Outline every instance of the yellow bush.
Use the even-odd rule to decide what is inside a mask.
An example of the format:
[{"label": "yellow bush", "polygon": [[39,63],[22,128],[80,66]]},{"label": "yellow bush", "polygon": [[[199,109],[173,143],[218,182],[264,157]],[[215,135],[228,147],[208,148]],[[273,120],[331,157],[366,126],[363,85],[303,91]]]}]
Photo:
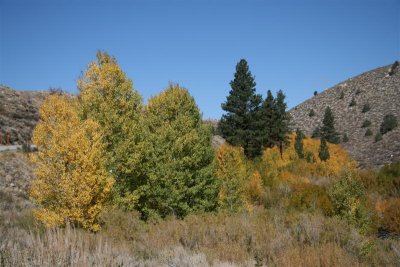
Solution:
[{"label": "yellow bush", "polygon": [[104,167],[103,150],[102,134],[97,123],[91,120],[81,121],[76,111],[76,102],[66,96],[50,95],[45,101],[40,109],[40,120],[33,133],[33,141],[39,149],[38,153],[32,156],[32,160],[35,164],[35,173],[36,177],[31,187],[30,196],[38,206],[34,213],[37,218],[47,226],[63,225],[66,221],[95,231],[99,229],[97,217],[109,195],[113,184],[113,180]]},{"label": "yellow bush", "polygon": [[[321,161],[318,156],[320,141],[306,137],[303,141],[305,154],[312,158],[309,163],[306,159],[298,159],[293,145],[288,146],[284,151],[282,159],[280,156],[278,147],[275,147],[266,149],[263,154],[262,159],[263,164],[267,167],[267,172],[275,169],[282,170],[287,170],[299,177],[312,176],[324,176],[331,177],[338,176],[343,169],[353,170],[356,166],[356,162],[352,160],[344,149],[340,145],[332,144],[328,144],[329,148],[330,158],[326,161]],[[295,134],[290,134],[290,144],[294,144]]]},{"label": "yellow bush", "polygon": [[259,204],[263,198],[264,196],[264,191],[262,179],[260,174],[258,171],[254,171],[249,180],[246,189],[246,195],[249,202],[252,203]]}]

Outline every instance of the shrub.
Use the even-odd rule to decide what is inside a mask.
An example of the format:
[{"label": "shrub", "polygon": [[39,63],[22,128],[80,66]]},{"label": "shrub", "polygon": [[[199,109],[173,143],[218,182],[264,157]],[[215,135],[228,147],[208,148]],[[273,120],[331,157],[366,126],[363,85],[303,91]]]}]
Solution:
[{"label": "shrub", "polygon": [[357,89],[355,93],[357,95],[359,95],[362,91],[359,89]]},{"label": "shrub", "polygon": [[364,121],[361,127],[364,128],[369,127],[371,125],[371,121],[367,120],[364,120]]},{"label": "shrub", "polygon": [[313,95],[316,96],[318,95],[318,92],[316,91],[314,91]]},{"label": "shrub", "polygon": [[382,135],[392,130],[397,127],[398,123],[397,122],[397,118],[392,114],[387,114],[389,115],[385,115],[385,116],[382,123],[380,127],[380,132]]},{"label": "shrub", "polygon": [[258,171],[254,171],[249,180],[246,187],[246,192],[247,200],[252,204],[260,204],[262,201],[264,197],[264,189],[262,179],[260,174]]},{"label": "shrub", "polygon": [[28,143],[23,143],[22,146],[22,150],[24,153],[28,153],[32,152],[32,148],[30,144]]},{"label": "shrub", "polygon": [[295,191],[290,198],[290,202],[289,207],[299,210],[305,211],[306,210],[311,211],[315,211],[320,210],[323,214],[328,216],[333,215],[333,207],[328,194],[323,188],[317,185],[309,184],[302,184],[297,187]]},{"label": "shrub", "polygon": [[344,94],[343,90],[340,95],[339,99],[343,99],[345,94]]},{"label": "shrub", "polygon": [[382,135],[379,131],[375,136],[375,142],[381,141],[382,139]]},{"label": "shrub", "polygon": [[391,76],[394,74],[395,69],[399,66],[399,62],[397,61],[395,61],[390,68],[388,73],[390,77]]},{"label": "shrub", "polygon": [[369,129],[367,129],[365,133],[365,135],[366,137],[371,136],[373,135],[372,131]]},{"label": "shrub", "polygon": [[320,138],[321,136],[321,134],[320,127],[316,127],[318,128],[315,128],[313,132],[311,137],[314,138]]},{"label": "shrub", "polygon": [[345,132],[342,138],[342,142],[345,143],[349,141],[349,139],[346,133]]},{"label": "shrub", "polygon": [[394,163],[388,164],[381,168],[381,169],[378,174],[377,180],[380,188],[381,193],[387,195],[391,196],[400,197],[400,162],[398,163]]},{"label": "shrub", "polygon": [[383,217],[382,222],[385,227],[390,231],[397,234],[400,234],[400,198],[396,198],[396,199],[391,200],[388,205],[388,206],[383,213]]},{"label": "shrub", "polygon": [[365,103],[367,104],[364,104],[362,111],[362,113],[366,113],[367,112],[371,109],[369,103]]},{"label": "shrub", "polygon": [[314,110],[312,108],[309,113],[309,117],[312,117],[316,115]]},{"label": "shrub", "polygon": [[365,189],[362,183],[353,176],[350,172],[346,172],[342,178],[337,182],[333,186],[330,191],[330,195],[335,213],[339,216],[345,219],[350,223],[358,227],[361,233],[366,233],[375,230],[375,215],[372,210],[368,210],[365,197]]},{"label": "shrub", "polygon": [[356,102],[354,97],[353,97],[349,105],[351,107],[356,105]]}]

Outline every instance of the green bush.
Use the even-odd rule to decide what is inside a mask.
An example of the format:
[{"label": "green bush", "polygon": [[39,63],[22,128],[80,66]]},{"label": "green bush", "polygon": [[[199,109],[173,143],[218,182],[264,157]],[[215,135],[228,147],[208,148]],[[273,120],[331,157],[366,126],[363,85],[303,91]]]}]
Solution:
[{"label": "green bush", "polygon": [[386,165],[379,171],[377,179],[380,190],[380,193],[386,195],[391,196],[400,197],[400,162],[398,163],[394,163]]},{"label": "green bush", "polygon": [[309,113],[309,117],[311,117],[315,116],[315,112],[312,108]]},{"label": "green bush", "polygon": [[340,95],[339,99],[343,99],[344,97],[344,92],[342,91]]},{"label": "green bush", "polygon": [[385,115],[385,116],[382,123],[380,127],[380,132],[382,135],[392,130],[398,126],[397,119],[393,114],[387,114],[389,115]]},{"label": "green bush", "polygon": [[381,140],[382,140],[382,135],[379,131],[375,136],[375,142],[377,142]]},{"label": "green bush", "polygon": [[367,129],[366,133],[365,131],[365,135],[366,137],[371,136],[373,135],[372,131],[370,129]]},{"label": "green bush", "polygon": [[345,143],[349,141],[349,139],[346,133],[345,132],[342,138],[342,142]]},{"label": "green bush", "polygon": [[356,102],[354,97],[353,97],[349,105],[351,107],[356,105]]},{"label": "green bush", "polygon": [[371,125],[371,121],[367,120],[364,120],[364,121],[361,127],[364,128],[369,127]]},{"label": "green bush", "polygon": [[332,202],[335,214],[342,218],[347,220],[351,224],[355,225],[359,229],[361,233],[367,233],[376,230],[376,216],[372,210],[368,209],[365,196],[365,189],[362,183],[354,177],[351,173],[347,172],[340,180],[333,185],[330,191],[330,195]]},{"label": "green bush", "polygon": [[362,113],[366,113],[367,112],[371,109],[369,103],[365,103],[367,104],[364,104],[362,111]]}]

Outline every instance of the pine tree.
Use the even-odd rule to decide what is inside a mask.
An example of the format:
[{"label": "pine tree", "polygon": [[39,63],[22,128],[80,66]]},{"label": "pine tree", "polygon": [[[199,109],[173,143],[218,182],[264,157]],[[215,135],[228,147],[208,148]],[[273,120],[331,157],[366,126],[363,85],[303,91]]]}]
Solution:
[{"label": "pine tree", "polygon": [[340,137],[339,135],[336,131],[334,125],[334,116],[330,108],[331,107],[327,107],[324,114],[323,125],[320,130],[320,136],[330,143],[337,144],[340,142]]},{"label": "pine tree", "polygon": [[132,80],[128,79],[117,62],[115,58],[100,50],[97,54],[97,61],[90,63],[86,71],[78,82],[80,109],[81,117],[84,119],[89,118],[97,122],[100,126],[104,134],[104,142],[106,146],[106,160],[107,168],[116,180],[116,190],[115,201],[122,202],[129,206],[133,206],[134,198],[131,193],[137,186],[136,184],[141,174],[141,166],[144,146],[141,144],[143,137],[141,126],[142,99],[138,92],[133,89]]},{"label": "pine tree", "polygon": [[330,158],[329,149],[326,141],[325,138],[321,138],[321,141],[319,151],[319,157],[321,161],[326,161]]},{"label": "pine tree", "polygon": [[283,154],[283,150],[284,146],[288,145],[289,141],[289,137],[288,136],[290,129],[289,130],[290,117],[289,113],[286,111],[287,105],[285,102],[285,96],[282,90],[279,90],[275,101],[275,107],[276,111],[275,122],[272,129],[272,139],[274,143],[278,146],[280,152],[281,158]]},{"label": "pine tree", "polygon": [[199,212],[212,210],[216,204],[217,193],[216,181],[213,175],[213,169],[214,151],[211,145],[211,127],[203,123],[199,110],[193,98],[185,88],[171,84],[166,90],[151,98],[145,108],[146,119],[144,123],[145,133],[145,161],[140,183],[136,191],[139,196],[137,207],[144,218],[159,216],[163,217],[170,215],[182,217],[192,212]]},{"label": "pine tree", "polygon": [[263,98],[256,93],[254,78],[249,70],[249,68],[246,60],[242,59],[236,66],[236,71],[234,75],[234,80],[230,81],[231,90],[227,98],[226,102],[222,104],[222,109],[227,113],[222,116],[219,125],[219,131],[229,144],[236,146],[243,146],[246,157],[253,158],[261,154],[261,142],[259,134],[260,121],[258,121],[259,115],[258,111]]},{"label": "pine tree", "polygon": [[275,100],[270,90],[268,90],[266,99],[263,102],[261,108],[262,133],[261,134],[262,146],[263,148],[272,147],[274,143],[273,141],[272,130],[274,127],[275,122],[276,124],[276,114],[277,110],[276,109]]},{"label": "pine tree", "polygon": [[296,153],[300,159],[304,158],[304,148],[303,143],[304,135],[300,129],[298,127],[296,131],[295,143],[294,145]]}]

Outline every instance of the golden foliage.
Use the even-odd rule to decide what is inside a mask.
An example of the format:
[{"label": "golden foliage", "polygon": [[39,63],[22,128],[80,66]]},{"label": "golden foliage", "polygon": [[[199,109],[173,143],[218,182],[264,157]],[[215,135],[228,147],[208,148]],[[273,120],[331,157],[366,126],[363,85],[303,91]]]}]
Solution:
[{"label": "golden foliage", "polygon": [[259,172],[258,171],[254,171],[251,176],[247,184],[246,189],[246,195],[249,202],[252,203],[259,204],[263,198],[264,196],[264,190],[263,185],[262,178]]},{"label": "golden foliage", "polygon": [[240,148],[231,146],[227,144],[223,144],[217,152],[216,160],[217,162],[216,171],[216,175],[220,182],[220,191],[218,197],[218,202],[221,208],[231,211],[241,210],[246,204],[245,190],[247,173],[243,150]]},{"label": "golden foliage", "polygon": [[90,119],[83,121],[79,118],[75,101],[67,96],[50,95],[45,101],[40,109],[40,120],[33,133],[33,141],[39,149],[38,153],[32,156],[32,160],[35,164],[35,172],[36,178],[33,182],[30,193],[31,197],[39,207],[35,211],[35,216],[47,226],[63,225],[67,221],[95,231],[99,229],[97,222],[97,217],[109,195],[114,181],[109,175],[104,167],[103,151],[104,147],[102,140],[103,136],[98,124]]},{"label": "golden foliage", "polygon": [[[357,164],[352,160],[344,149],[339,145],[328,143],[329,148],[330,158],[326,161],[321,161],[318,156],[320,141],[318,140],[305,137],[303,141],[305,154],[308,159],[300,160],[297,156],[293,145],[286,148],[281,159],[279,153],[279,149],[276,147],[266,149],[263,154],[262,158],[263,164],[267,165],[267,170],[276,169],[280,170],[287,169],[293,174],[298,177],[311,176],[321,176],[331,177],[338,176],[343,169],[354,170]],[[290,134],[290,143],[294,144],[295,134]],[[283,174],[283,176],[287,176],[287,174]]]}]

